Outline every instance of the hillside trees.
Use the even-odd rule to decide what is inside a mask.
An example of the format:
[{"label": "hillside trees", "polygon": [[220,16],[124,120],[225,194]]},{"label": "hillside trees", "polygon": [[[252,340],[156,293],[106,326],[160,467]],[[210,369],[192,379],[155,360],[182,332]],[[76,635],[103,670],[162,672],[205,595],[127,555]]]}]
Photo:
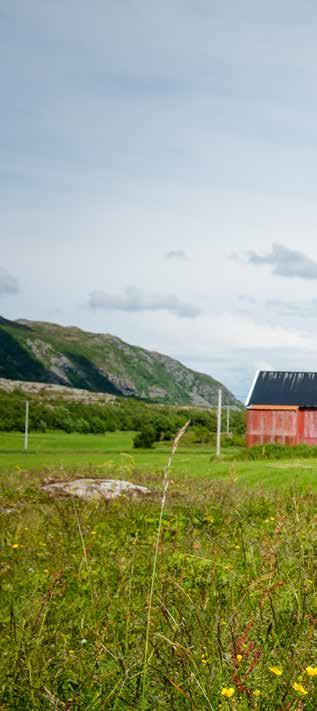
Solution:
[{"label": "hillside trees", "polygon": [[[119,399],[112,403],[93,403],[66,401],[61,398],[49,399],[45,400],[38,396],[33,396],[28,398],[30,403],[29,414],[29,431],[61,430],[67,432],[76,432],[96,434],[114,431],[130,431],[141,432],[153,430],[154,441],[171,440],[187,419],[191,419],[191,430],[196,432],[196,443],[208,441],[208,434],[216,432],[216,412],[207,410],[186,409],[168,406],[167,407],[152,405],[136,400]],[[25,424],[25,395],[18,390],[8,394],[0,391],[0,430],[7,431],[23,431]],[[230,417],[230,428],[233,433],[243,434],[245,430],[244,412],[238,411],[232,411]],[[226,415],[224,411],[223,420],[223,432],[225,429],[225,419]]]}]

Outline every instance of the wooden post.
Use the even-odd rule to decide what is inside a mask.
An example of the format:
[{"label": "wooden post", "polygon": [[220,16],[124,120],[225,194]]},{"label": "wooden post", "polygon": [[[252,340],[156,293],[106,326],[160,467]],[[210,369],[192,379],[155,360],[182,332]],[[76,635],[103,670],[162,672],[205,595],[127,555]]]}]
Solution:
[{"label": "wooden post", "polygon": [[26,401],[25,418],[25,425],[24,444],[24,450],[27,451],[28,447],[28,438],[29,418],[29,403],[30,402]]},{"label": "wooden post", "polygon": [[230,406],[227,406],[227,424],[226,433],[228,437],[230,433]]},{"label": "wooden post", "polygon": [[218,391],[218,399],[217,420],[217,439],[216,452],[216,456],[219,457],[221,452],[221,425],[222,403],[222,391],[220,388]]}]

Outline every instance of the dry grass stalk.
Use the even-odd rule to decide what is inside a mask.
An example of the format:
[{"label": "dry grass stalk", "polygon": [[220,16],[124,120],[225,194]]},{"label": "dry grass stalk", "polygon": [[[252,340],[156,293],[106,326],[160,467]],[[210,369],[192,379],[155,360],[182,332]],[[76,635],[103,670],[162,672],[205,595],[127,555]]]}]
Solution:
[{"label": "dry grass stalk", "polygon": [[151,619],[152,606],[156,575],[157,563],[163,516],[167,495],[169,484],[169,476],[173,458],[177,450],[179,443],[190,423],[189,419],[182,428],[178,432],[174,440],[170,456],[168,460],[167,465],[164,469],[163,482],[163,489],[158,527],[156,541],[152,570],[150,592],[148,610],[145,645],[143,671],[141,708],[144,707],[146,687],[147,673],[149,650],[149,643]]}]

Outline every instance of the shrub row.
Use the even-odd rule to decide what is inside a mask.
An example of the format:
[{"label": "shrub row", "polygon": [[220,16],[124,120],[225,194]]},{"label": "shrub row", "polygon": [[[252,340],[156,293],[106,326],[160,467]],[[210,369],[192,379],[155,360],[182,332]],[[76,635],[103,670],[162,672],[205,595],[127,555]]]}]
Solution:
[{"label": "shrub row", "polygon": [[[71,402],[58,398],[49,400],[45,400],[38,396],[29,397],[30,404],[29,413],[29,431],[61,430],[66,432],[95,433],[95,434],[114,431],[134,431],[144,433],[149,444],[152,439],[152,443],[161,439],[171,439],[187,419],[191,419],[191,430],[194,434],[195,443],[203,443],[209,439],[212,433],[216,433],[216,415],[213,411],[152,405],[137,400],[127,399],[119,399],[112,403],[97,403]],[[25,424],[25,395],[19,391],[8,394],[0,391],[0,431],[23,431]],[[231,412],[231,423],[232,431],[236,434],[244,434],[244,412]],[[225,427],[225,413],[224,415],[223,427]],[[136,446],[143,446],[137,442]]]},{"label": "shrub row", "polygon": [[264,445],[257,445],[243,451],[239,454],[239,458],[245,460],[263,460],[265,459],[270,460],[306,458],[317,458],[317,447],[303,444],[295,446],[289,446],[281,444],[266,444]]}]

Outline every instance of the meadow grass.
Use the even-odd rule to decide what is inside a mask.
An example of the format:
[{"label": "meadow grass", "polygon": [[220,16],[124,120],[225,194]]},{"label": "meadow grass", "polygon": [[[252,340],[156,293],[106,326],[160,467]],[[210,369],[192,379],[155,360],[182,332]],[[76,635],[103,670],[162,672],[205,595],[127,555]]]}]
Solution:
[{"label": "meadow grass", "polygon": [[[0,696],[3,709],[161,709],[317,709],[317,655],[316,497],[306,472],[316,473],[315,460],[300,462],[225,462],[215,463],[204,449],[198,454],[180,447],[175,456],[165,506],[162,511],[162,469],[150,466],[152,460],[159,465],[156,452],[130,452],[134,462],[119,457],[123,440],[129,433],[107,435],[109,459],[101,468],[93,460],[97,442],[86,444],[87,465],[81,461],[82,440],[78,441],[77,459],[67,465],[67,448],[58,435],[52,435],[57,448],[55,464],[46,459],[51,435],[40,453],[24,457],[23,466],[11,466],[5,453],[1,469],[1,517]],[[148,485],[154,493],[146,500],[86,503],[62,498],[52,499],[39,486],[46,477],[74,476],[78,473],[120,476]],[[144,655],[147,636],[146,684],[144,689]],[[31,456],[39,457],[29,469],[26,464]],[[153,581],[153,558],[156,550],[156,573]],[[115,464],[110,457],[117,452],[119,459]],[[166,447],[159,452],[166,462]],[[150,614],[151,578],[153,584]],[[198,467],[191,476],[190,467]]]},{"label": "meadow grass", "polygon": [[[117,432],[99,435],[57,432],[39,433],[31,433],[28,452],[23,452],[23,433],[0,433],[0,474],[21,469],[31,470],[42,475],[64,476],[75,472],[82,475],[88,475],[92,472],[98,476],[131,477],[150,476],[162,473],[168,457],[171,446],[169,442],[160,442],[152,450],[133,449],[134,432]],[[317,492],[317,449],[315,459],[263,460],[248,461],[241,458],[241,448],[224,448],[220,459],[215,458],[215,446],[199,445],[183,446],[181,441],[173,466],[173,477],[181,482],[185,479],[201,478],[225,479],[229,477],[234,478],[237,482],[248,486],[287,487],[291,484],[312,489]]]}]

